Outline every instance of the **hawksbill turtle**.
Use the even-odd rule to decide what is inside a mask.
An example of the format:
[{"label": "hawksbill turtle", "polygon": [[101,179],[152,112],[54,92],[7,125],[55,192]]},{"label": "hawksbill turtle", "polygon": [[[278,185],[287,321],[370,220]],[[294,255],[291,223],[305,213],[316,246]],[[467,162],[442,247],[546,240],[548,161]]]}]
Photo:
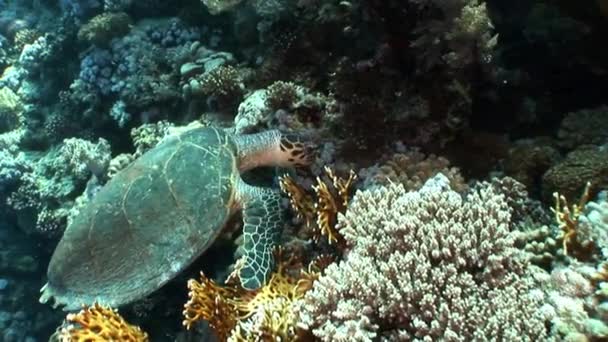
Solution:
[{"label": "hawksbill turtle", "polygon": [[247,289],[256,289],[265,283],[274,265],[272,251],[280,230],[281,220],[280,193],[272,189],[249,185],[241,179],[240,173],[259,166],[299,166],[311,163],[310,145],[274,130],[250,135],[233,135],[222,129],[198,126],[169,136],[112,178],[91,200],[68,226],[53,254],[47,272],[48,281],[41,290],[41,303],[54,298],[54,306],[62,305],[65,310],[75,310],[95,302],[116,307],[141,299],[164,285],[197,258],[212,244],[231,215],[238,210],[243,210],[244,255],[238,275],[242,286]]}]

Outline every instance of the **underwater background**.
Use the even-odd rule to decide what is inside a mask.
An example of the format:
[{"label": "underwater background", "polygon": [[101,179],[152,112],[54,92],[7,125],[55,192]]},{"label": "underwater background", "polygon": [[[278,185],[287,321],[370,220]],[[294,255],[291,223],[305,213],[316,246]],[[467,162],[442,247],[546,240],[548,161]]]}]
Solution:
[{"label": "underwater background", "polygon": [[[88,333],[100,340],[168,341],[608,341],[608,25],[608,1],[602,0],[179,0],[0,0],[0,341],[84,341]],[[315,162],[305,169],[262,168],[244,176],[248,182],[282,190],[286,216],[278,246],[276,272],[265,287],[253,292],[238,288],[229,277],[242,253],[242,220],[236,214],[204,255],[152,295],[114,311],[96,305],[71,316],[51,303],[39,303],[40,289],[47,281],[47,265],[65,229],[107,182],[163,140],[189,125],[222,127],[235,136],[277,129],[315,143]]]}]

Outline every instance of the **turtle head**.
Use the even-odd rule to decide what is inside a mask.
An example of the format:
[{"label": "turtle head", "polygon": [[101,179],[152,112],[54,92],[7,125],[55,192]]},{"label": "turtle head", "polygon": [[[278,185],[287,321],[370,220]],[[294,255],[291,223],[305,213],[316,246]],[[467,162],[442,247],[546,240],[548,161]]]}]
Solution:
[{"label": "turtle head", "polygon": [[314,160],[314,153],[316,146],[310,141],[308,141],[301,136],[294,134],[289,134],[281,133],[279,144],[279,151],[277,154],[277,159],[280,160],[280,166],[299,167],[310,166]]},{"label": "turtle head", "polygon": [[301,167],[310,165],[314,160],[314,156],[315,146],[311,139],[307,139],[301,135],[280,132],[276,130],[273,130],[255,134],[239,136],[236,140],[237,146],[239,153],[239,170],[244,171],[260,166]]}]

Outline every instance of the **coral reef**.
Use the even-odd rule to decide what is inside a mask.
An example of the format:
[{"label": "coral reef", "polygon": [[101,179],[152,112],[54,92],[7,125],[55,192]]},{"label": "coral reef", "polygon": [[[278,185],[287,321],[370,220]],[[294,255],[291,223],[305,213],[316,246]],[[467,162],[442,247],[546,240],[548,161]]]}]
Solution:
[{"label": "coral reef", "polygon": [[[267,302],[291,322],[275,329],[291,328],[328,339],[354,333],[359,339],[492,339],[593,341],[606,339],[604,322],[608,321],[608,251],[606,193],[608,189],[608,105],[604,90],[608,73],[608,49],[605,44],[608,1],[591,1],[583,6],[566,0],[515,2],[468,0],[341,1],[293,0],[106,0],[0,1],[0,341],[45,341],[61,319],[48,308],[33,303],[47,261],[62,231],[110,179],[177,129],[191,123],[222,127],[241,134],[276,129],[316,141],[318,157],[307,170],[262,170],[247,177],[253,184],[270,184],[272,176],[289,173],[279,181],[288,197],[281,206],[295,209],[282,234],[283,247],[302,264],[285,274],[291,285],[305,261],[329,252],[337,261],[305,297],[332,298],[333,303],[317,302],[319,317],[307,298],[300,304],[281,300]],[[206,340],[204,323],[186,331],[179,324],[185,286],[173,282],[144,302],[120,308],[155,339]],[[239,224],[232,224],[221,245],[183,278],[191,278],[202,268],[217,295],[237,249]],[[397,240],[391,234],[372,235],[389,228],[401,233],[406,228],[423,235],[398,241],[409,249],[396,251],[393,259],[420,254],[420,265],[375,271],[369,260],[397,263],[378,249]],[[388,204],[397,213],[407,201],[410,221],[431,222],[420,212],[426,207],[440,222],[454,222],[440,234],[441,223],[412,228],[387,210],[381,217],[390,227],[369,218],[370,212]],[[262,310],[232,326],[235,338],[264,339],[262,323],[277,317]],[[486,251],[456,247],[481,232],[494,235],[482,241]],[[437,195],[423,185],[440,174],[450,180]],[[368,281],[335,265],[370,269]],[[415,279],[389,290],[388,275]],[[416,299],[396,308],[387,293]],[[415,201],[416,196],[436,199],[435,207]],[[333,276],[346,278],[324,294]],[[520,295],[510,308],[504,305],[504,297]],[[484,254],[474,262],[459,255]],[[465,213],[453,207],[458,201],[471,212]],[[356,201],[343,194],[359,189]],[[472,205],[481,197],[488,199],[486,205]],[[377,286],[373,296],[362,285]],[[288,340],[294,331],[277,334]],[[476,228],[461,227],[460,218]],[[363,218],[372,223],[363,231]],[[464,295],[473,299],[462,305]]]}]

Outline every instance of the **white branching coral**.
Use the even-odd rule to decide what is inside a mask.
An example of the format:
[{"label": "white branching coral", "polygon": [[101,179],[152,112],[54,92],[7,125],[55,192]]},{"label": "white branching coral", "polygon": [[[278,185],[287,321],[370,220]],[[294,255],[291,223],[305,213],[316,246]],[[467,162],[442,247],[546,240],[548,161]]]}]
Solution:
[{"label": "white branching coral", "polygon": [[298,308],[303,328],[311,329],[314,335],[324,341],[419,340],[475,341],[496,340],[540,341],[548,339],[545,324],[553,310],[542,310],[543,296],[541,291],[533,290],[534,282],[522,253],[513,247],[514,235],[509,230],[511,214],[505,198],[491,184],[484,184],[465,197],[450,188],[448,179],[439,173],[416,192],[408,192],[399,184],[357,193],[346,213],[339,218],[338,227],[350,248],[343,261],[330,265],[305,297]]}]

